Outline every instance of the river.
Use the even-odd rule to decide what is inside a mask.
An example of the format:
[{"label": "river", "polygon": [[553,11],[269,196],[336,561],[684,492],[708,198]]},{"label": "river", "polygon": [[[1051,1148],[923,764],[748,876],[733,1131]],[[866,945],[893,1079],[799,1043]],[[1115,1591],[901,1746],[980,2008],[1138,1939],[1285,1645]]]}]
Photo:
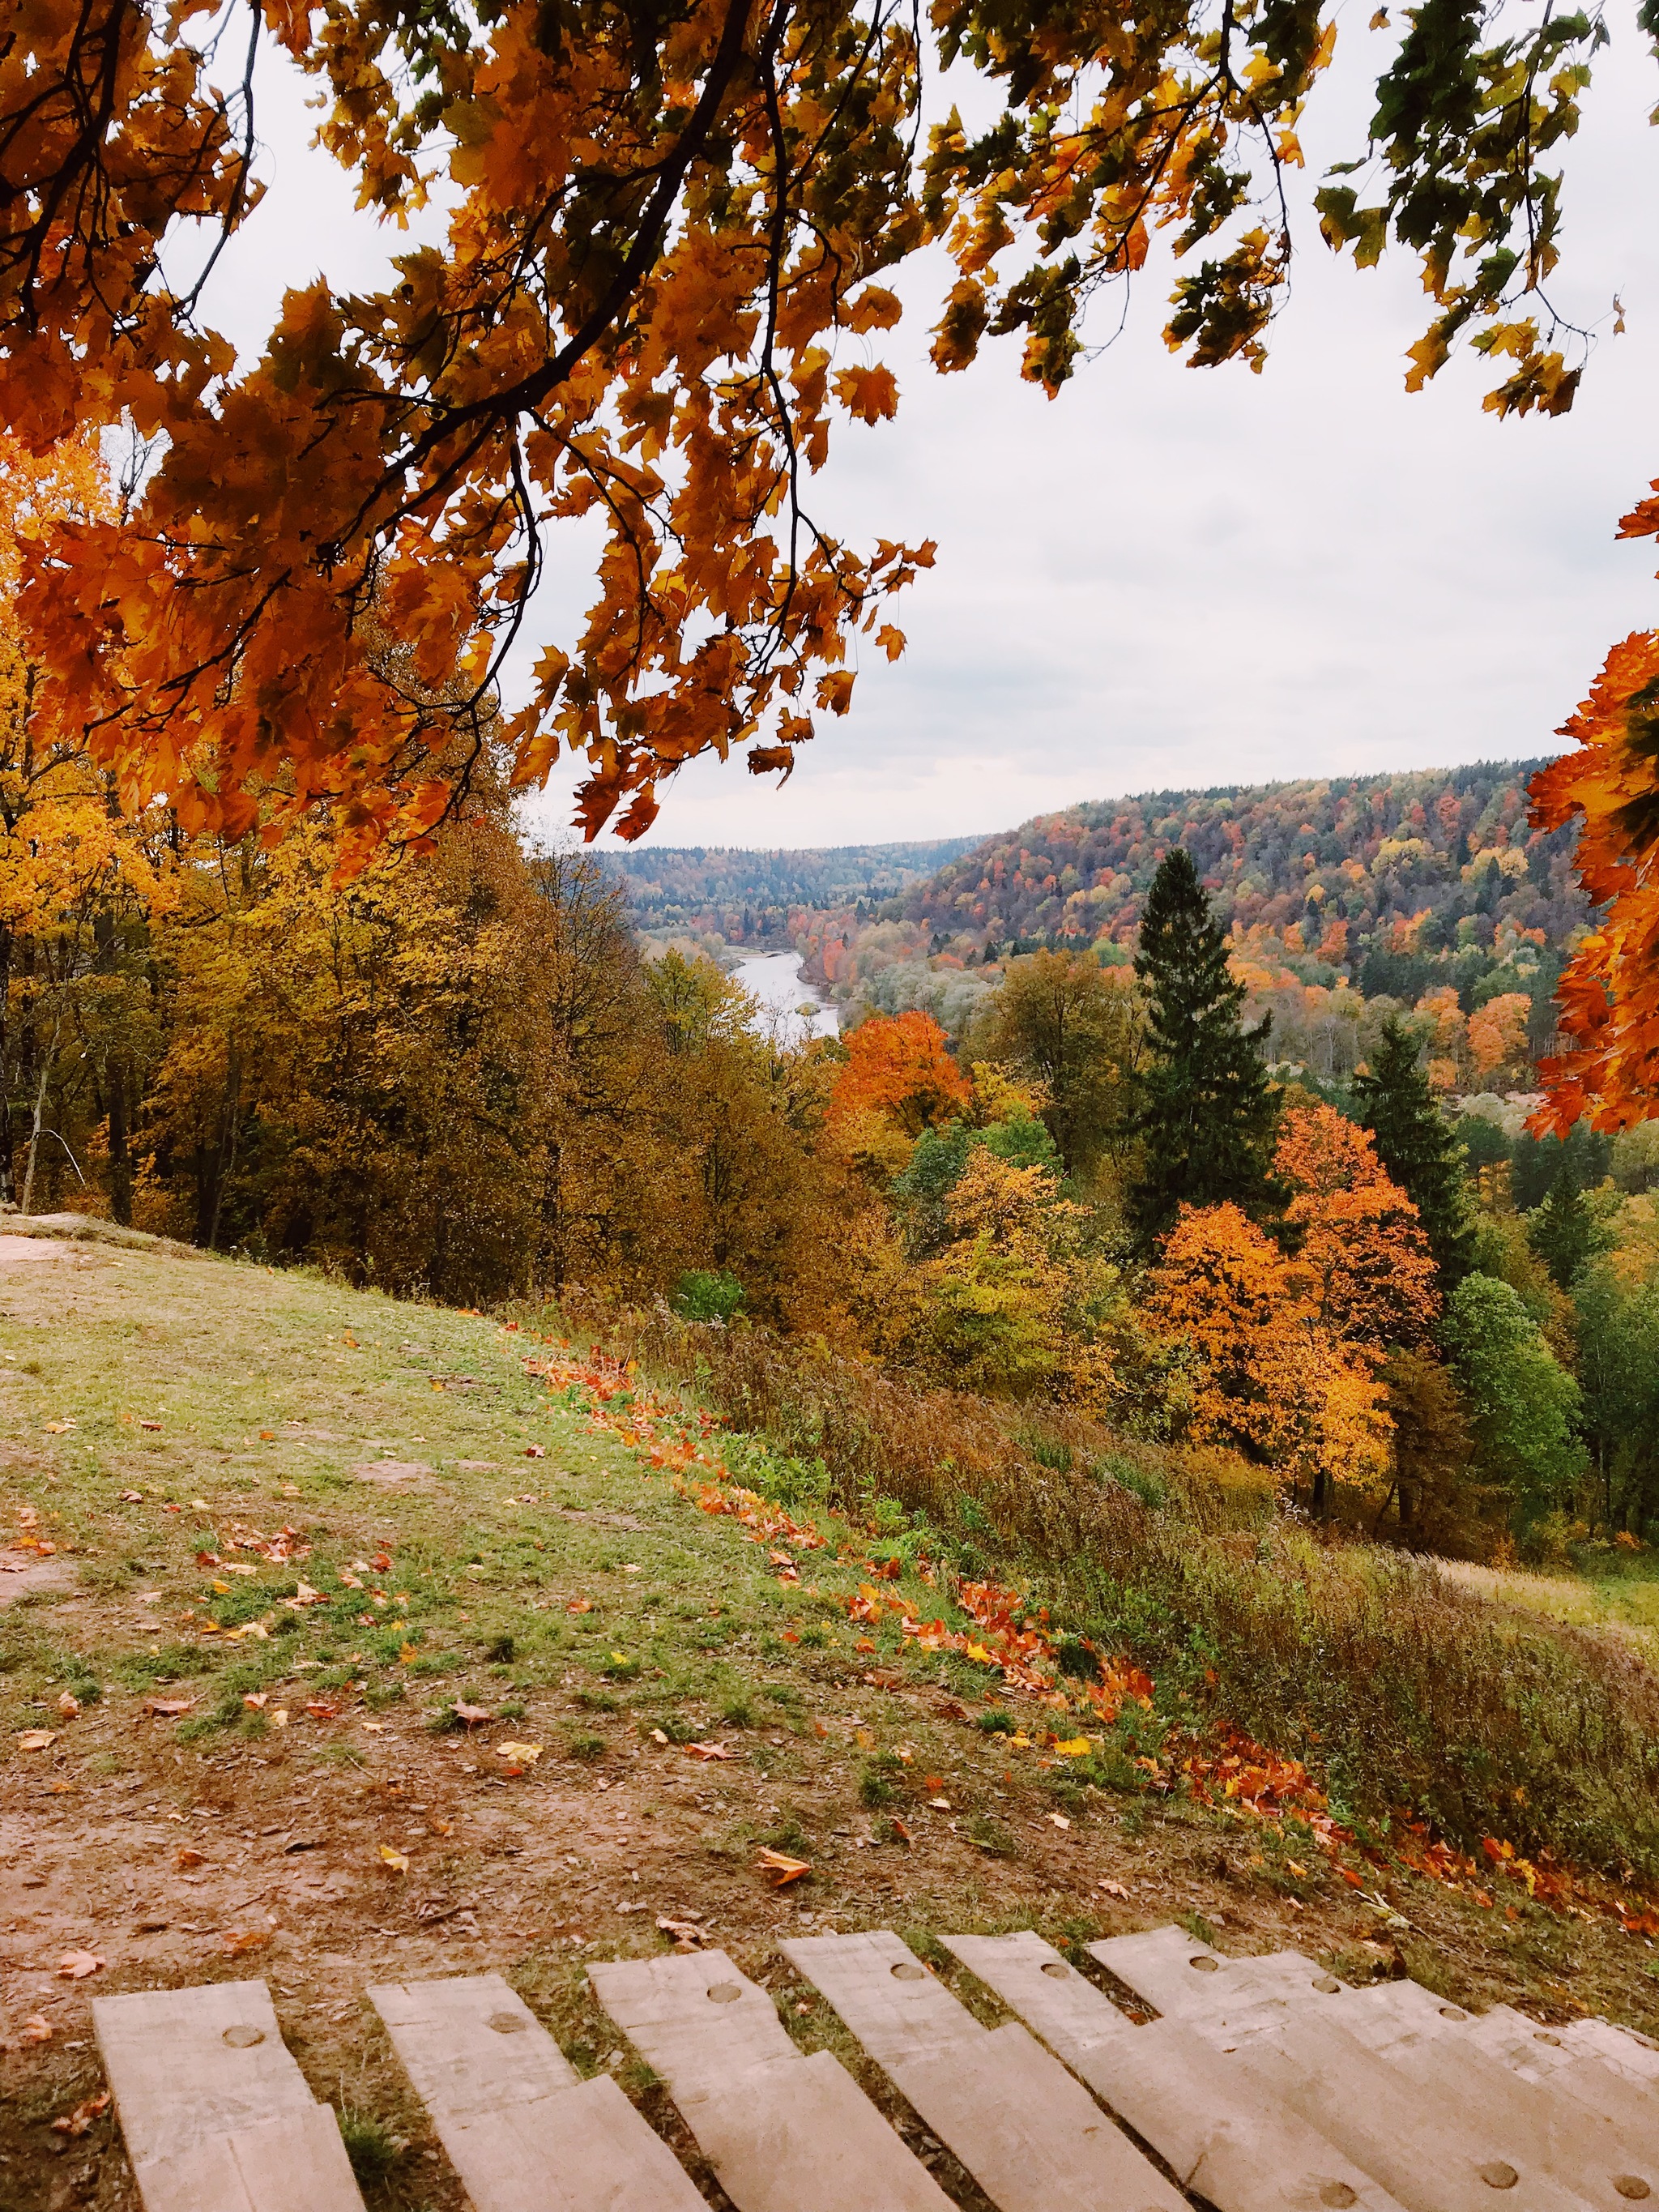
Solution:
[{"label": "river", "polygon": [[783,1041],[796,1043],[808,1037],[836,1035],[840,1022],[837,1011],[801,973],[802,957],[792,951],[744,957],[736,966],[733,978],[758,1002],[769,1027],[774,1024]]}]

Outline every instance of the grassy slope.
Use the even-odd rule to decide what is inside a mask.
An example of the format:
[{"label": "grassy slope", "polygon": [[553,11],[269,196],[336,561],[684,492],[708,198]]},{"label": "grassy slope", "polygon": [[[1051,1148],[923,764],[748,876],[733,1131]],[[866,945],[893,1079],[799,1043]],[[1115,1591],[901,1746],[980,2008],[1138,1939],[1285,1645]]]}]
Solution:
[{"label": "grassy slope", "polygon": [[[524,1377],[521,1342],[491,1322],[218,1261],[0,1238],[0,1543],[34,1512],[76,1581],[25,1594],[0,1615],[0,2037],[6,2039],[0,2201],[21,2212],[56,2201],[68,2177],[97,2208],[130,2204],[131,2186],[106,2119],[58,2155],[45,2124],[97,2086],[85,2003],[91,1992],[264,1973],[295,2053],[318,2092],[410,2141],[372,2201],[447,2208],[461,2201],[362,1998],[368,1980],[497,1968],[511,1976],[586,2069],[610,2065],[673,2141],[679,2123],[585,1996],[584,1960],[661,1947],[656,1917],[697,1914],[745,1968],[769,1979],[795,2033],[857,2057],[775,1955],[781,1929],[893,1925],[908,1933],[1032,1924],[1067,1941],[1187,1916],[1240,1949],[1293,1943],[1352,1974],[1404,1963],[1454,1994],[1657,2024],[1639,1941],[1519,1904],[1513,1919],[1403,1877],[1389,1890],[1401,1928],[1322,1875],[1309,1842],[1166,1800],[1063,1791],[1068,1778],[971,1727],[986,1678],[959,1659],[886,1647],[861,1656],[846,1613],[866,1540],[842,1522],[792,1586],[732,1520],[706,1514]],[[235,1532],[290,1527],[309,1554],[283,1565],[231,1547]],[[774,1893],[755,1864],[763,1843],[811,1859],[811,1879]],[[392,1492],[353,1472],[389,1460],[431,1470]],[[457,1698],[499,1716],[471,1735],[440,1725]],[[55,1965],[72,1948],[104,1958],[90,1983],[59,1979]],[[545,1747],[516,1778],[493,1747],[510,1739]],[[293,1612],[281,1603],[301,1576],[329,1601]],[[260,1571],[240,1576],[198,1564],[203,1549]],[[195,1700],[182,1716],[146,1715],[148,1698]],[[731,1757],[700,1763],[685,1741],[718,1741]],[[46,1751],[14,1747],[33,1728],[58,1730]],[[52,2023],[50,2043],[21,2039],[34,2014]],[[66,1686],[84,1710],[58,1717]],[[226,1640],[246,1620],[267,1636]]]}]

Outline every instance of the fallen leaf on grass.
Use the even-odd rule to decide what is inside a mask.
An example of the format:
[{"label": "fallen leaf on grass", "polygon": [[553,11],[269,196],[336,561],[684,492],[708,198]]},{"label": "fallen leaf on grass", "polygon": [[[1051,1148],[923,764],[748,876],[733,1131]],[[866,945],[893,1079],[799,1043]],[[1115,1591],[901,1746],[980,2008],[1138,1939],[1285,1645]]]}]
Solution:
[{"label": "fallen leaf on grass", "polygon": [[46,1425],[46,1432],[52,1434],[64,1434],[75,1430],[76,1425],[73,1420],[63,1422],[51,1422]]},{"label": "fallen leaf on grass", "polygon": [[141,1429],[152,1431],[160,1431],[163,1425],[159,1421],[140,1419],[137,1425]]},{"label": "fallen leaf on grass", "polygon": [[666,1747],[671,1741],[665,1732],[659,1728],[653,1728],[650,1732],[651,1740],[660,1746]]},{"label": "fallen leaf on grass", "polygon": [[386,1723],[381,1722],[365,1719],[361,1724],[367,1733],[386,1733]]},{"label": "fallen leaf on grass", "polygon": [[676,1950],[683,1954],[688,1954],[698,1948],[705,1940],[702,1929],[693,1922],[659,1916],[654,1923],[659,1929],[674,1939]]},{"label": "fallen leaf on grass", "polygon": [[453,1833],[454,1824],[453,1820],[436,1818],[429,1820],[428,1825],[432,1832],[441,1836],[447,1836]]},{"label": "fallen leaf on grass", "polygon": [[890,1820],[888,1824],[891,1838],[908,1846],[912,1841],[911,1833],[903,1821],[896,1817]]},{"label": "fallen leaf on grass", "polygon": [[544,1448],[537,1444],[532,1444],[526,1448],[524,1455],[527,1458],[535,1459],[545,1458]]},{"label": "fallen leaf on grass", "polygon": [[1069,1758],[1079,1758],[1087,1756],[1091,1747],[1088,1737],[1080,1735],[1071,1739],[1055,1741],[1052,1747],[1056,1755]]},{"label": "fallen leaf on grass", "polygon": [[57,1970],[59,1978],[76,1979],[86,1978],[103,1969],[106,1962],[103,1957],[82,1949],[73,1949],[61,1956]]},{"label": "fallen leaf on grass", "polygon": [[175,1864],[181,1870],[198,1867],[204,1863],[204,1855],[201,1850],[186,1846],[178,1851],[175,1857]]},{"label": "fallen leaf on grass", "polygon": [[289,1717],[288,1708],[279,1707],[271,1710],[269,1717],[272,1726],[280,1729],[288,1727]]},{"label": "fallen leaf on grass", "polygon": [[457,1700],[452,1709],[456,1717],[469,1728],[494,1721],[495,1716],[489,1709]]},{"label": "fallen leaf on grass", "polygon": [[57,1711],[64,1719],[77,1717],[82,1710],[79,1701],[68,1691],[63,1691],[57,1700]]},{"label": "fallen leaf on grass", "polygon": [[338,1717],[340,1708],[338,1705],[325,1699],[319,1698],[307,1702],[305,1707],[306,1711],[316,1719],[322,1720],[332,1719]]},{"label": "fallen leaf on grass", "polygon": [[731,1759],[734,1755],[726,1747],[718,1744],[693,1741],[686,1743],[684,1749],[689,1756],[702,1761],[714,1759]]},{"label": "fallen leaf on grass", "polygon": [[152,1697],[145,1700],[143,1709],[146,1713],[161,1717],[175,1717],[189,1711],[198,1702],[198,1698],[166,1698]]},{"label": "fallen leaf on grass", "polygon": [[125,1490],[118,1493],[118,1501],[125,1503],[143,1503],[143,1493],[136,1490]]},{"label": "fallen leaf on grass", "polygon": [[224,1953],[227,1956],[239,1956],[266,1948],[272,1942],[270,1930],[222,1930],[219,1939]]},{"label": "fallen leaf on grass", "polygon": [[1058,1812],[1051,1812],[1047,1817],[1050,1823],[1062,1829],[1069,1829],[1072,1824],[1068,1817]]},{"label": "fallen leaf on grass", "polygon": [[1115,1881],[1106,1880],[1097,1883],[1097,1887],[1105,1893],[1121,1899],[1127,1899],[1130,1893],[1126,1886]]},{"label": "fallen leaf on grass", "polygon": [[943,1796],[928,1799],[930,1808],[949,1810],[952,1809],[950,1801]]},{"label": "fallen leaf on grass", "polygon": [[54,2118],[50,2124],[51,2131],[69,2139],[78,2140],[87,2134],[94,2124],[110,2106],[111,2094],[104,2090],[84,2100],[68,2115]]},{"label": "fallen leaf on grass", "polygon": [[1337,1869],[1342,1880],[1351,1887],[1356,1889],[1364,1888],[1364,1878],[1352,1869],[1343,1867]]},{"label": "fallen leaf on grass", "polygon": [[50,2041],[55,2032],[52,2022],[43,2014],[36,2014],[25,2021],[20,2032],[21,2042],[30,2045],[40,2045]]},{"label": "fallen leaf on grass", "polygon": [[408,1856],[383,1843],[379,1848],[379,1856],[383,1862],[398,1874],[407,1874],[410,1863]]},{"label": "fallen leaf on grass", "polygon": [[392,1564],[391,1557],[384,1553],[376,1553],[371,1563],[376,1570],[382,1572],[389,1571]]},{"label": "fallen leaf on grass", "polygon": [[33,1751],[47,1749],[58,1740],[56,1731],[37,1729],[20,1733],[16,1739],[18,1748],[22,1751]]},{"label": "fallen leaf on grass", "polygon": [[510,1771],[520,1771],[534,1765],[542,1754],[544,1747],[541,1744],[506,1741],[495,1746],[497,1755],[508,1765]]},{"label": "fallen leaf on grass", "polygon": [[581,1614],[592,1611],[592,1601],[584,1597],[573,1600],[568,1602],[566,1607],[567,1613],[573,1614]]},{"label": "fallen leaf on grass", "polygon": [[759,1869],[770,1875],[774,1887],[780,1888],[810,1874],[812,1870],[811,1863],[769,1848],[762,1848],[757,1863]]},{"label": "fallen leaf on grass", "polygon": [[245,1707],[256,1711],[263,1711],[268,1703],[269,1692],[245,1692],[242,1701]]}]

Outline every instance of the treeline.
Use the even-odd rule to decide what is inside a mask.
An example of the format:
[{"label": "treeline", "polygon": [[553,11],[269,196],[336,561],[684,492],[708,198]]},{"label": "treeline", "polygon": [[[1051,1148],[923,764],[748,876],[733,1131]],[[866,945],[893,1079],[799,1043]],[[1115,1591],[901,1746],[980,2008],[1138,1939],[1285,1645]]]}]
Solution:
[{"label": "treeline", "polygon": [[623,884],[640,928],[718,936],[731,943],[787,943],[793,919],[802,909],[849,908],[865,917],[973,846],[970,838],[947,839],[822,848],[758,850],[647,846],[605,851],[604,864]]}]

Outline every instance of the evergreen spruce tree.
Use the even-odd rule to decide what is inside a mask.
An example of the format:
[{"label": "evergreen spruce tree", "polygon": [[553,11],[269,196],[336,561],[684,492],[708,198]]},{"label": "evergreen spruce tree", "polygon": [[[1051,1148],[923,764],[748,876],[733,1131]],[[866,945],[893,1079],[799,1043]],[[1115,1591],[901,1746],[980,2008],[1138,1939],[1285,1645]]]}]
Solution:
[{"label": "evergreen spruce tree", "polygon": [[1570,1291],[1579,1272],[1609,1246],[1612,1239],[1592,1213],[1571,1170],[1564,1164],[1544,1202],[1528,1218],[1527,1241],[1561,1291]]},{"label": "evergreen spruce tree", "polygon": [[1354,1088],[1362,1121],[1376,1138],[1378,1155],[1389,1174],[1414,1203],[1447,1294],[1468,1274],[1474,1263],[1474,1227],[1458,1140],[1434,1099],[1425,1073],[1419,1067],[1417,1047],[1397,1019],[1386,1021],[1369,1072],[1355,1078]]},{"label": "evergreen spruce tree", "polygon": [[1142,1077],[1138,1130],[1143,1143],[1142,1171],[1128,1194],[1131,1218],[1147,1246],[1169,1231],[1182,1205],[1203,1206],[1231,1201],[1255,1218],[1280,1208],[1285,1194],[1269,1172],[1279,1109],[1261,1056],[1269,1023],[1246,1033],[1239,1019],[1244,989],[1229,975],[1225,942],[1187,849],[1178,847],[1167,854],[1155,874],[1142,920],[1135,970],[1147,998],[1149,1065]]}]

